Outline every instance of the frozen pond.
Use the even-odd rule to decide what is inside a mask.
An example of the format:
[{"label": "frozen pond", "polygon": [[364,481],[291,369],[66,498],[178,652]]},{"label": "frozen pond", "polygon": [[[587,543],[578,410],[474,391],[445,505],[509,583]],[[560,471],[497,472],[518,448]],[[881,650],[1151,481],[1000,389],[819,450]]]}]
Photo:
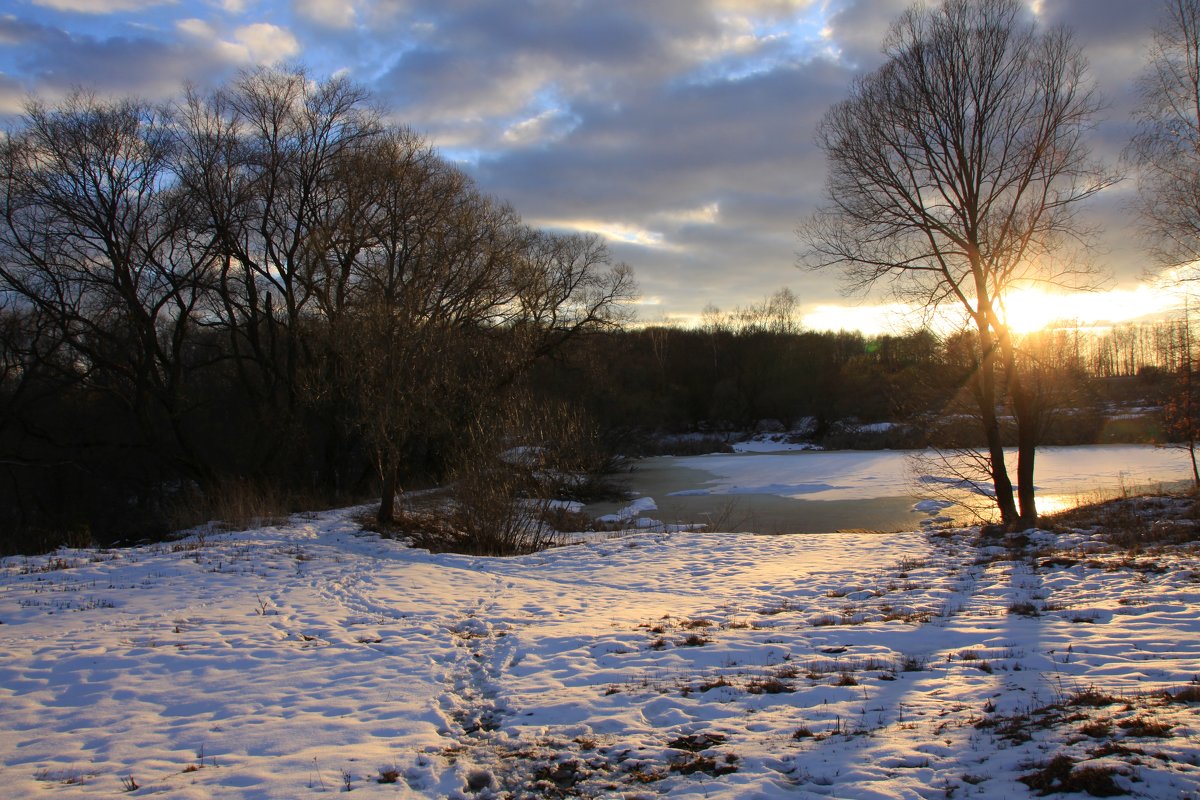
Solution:
[{"label": "frozen pond", "polygon": [[[712,529],[766,532],[818,532],[861,529],[886,531],[911,530],[936,517],[952,516],[961,521],[971,521],[968,512],[960,506],[942,507],[954,480],[948,474],[916,466],[914,456],[931,454],[906,451],[787,451],[656,458],[639,461],[626,480],[641,501],[625,514],[672,523],[712,523]],[[1190,463],[1185,450],[1144,445],[1040,447],[1036,464],[1039,510],[1043,513],[1140,489],[1182,488],[1190,478]],[[619,513],[630,504],[610,503],[589,506],[592,514]],[[950,491],[950,496],[968,502],[971,493]]]}]

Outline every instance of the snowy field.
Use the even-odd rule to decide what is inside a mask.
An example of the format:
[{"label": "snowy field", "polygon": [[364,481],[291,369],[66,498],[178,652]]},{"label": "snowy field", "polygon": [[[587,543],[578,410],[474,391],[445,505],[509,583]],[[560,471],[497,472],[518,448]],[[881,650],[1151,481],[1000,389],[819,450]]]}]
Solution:
[{"label": "snowy field", "polygon": [[[1200,797],[1200,583],[1195,544],[1110,553],[1098,531],[1033,535],[1034,543],[1058,547],[1037,553],[975,543],[973,531],[769,536],[646,531],[508,560],[432,554],[360,531],[346,509],[247,532],[217,533],[134,549],[61,551],[46,557],[6,559],[0,566],[0,771],[4,797],[302,798],[346,791],[380,797],[1026,798],[1057,787],[1120,791],[1155,799]],[[1188,532],[1193,521],[1161,524]]]}]

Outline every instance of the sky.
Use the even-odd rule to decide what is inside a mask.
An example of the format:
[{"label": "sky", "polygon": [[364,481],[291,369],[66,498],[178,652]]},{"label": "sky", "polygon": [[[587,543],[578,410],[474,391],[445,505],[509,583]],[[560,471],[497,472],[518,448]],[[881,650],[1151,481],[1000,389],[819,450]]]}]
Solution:
[{"label": "sky", "polygon": [[[880,66],[880,41],[909,0],[111,0],[6,0],[0,15],[0,119],[11,128],[31,92],[51,102],[75,87],[156,100],[177,96],[185,82],[214,86],[246,67],[302,64],[316,77],[342,73],[368,88],[392,120],[423,133],[447,158],[460,163],[485,191],[510,202],[529,224],[558,231],[593,231],[605,236],[615,257],[633,267],[641,290],[637,316],[645,322],[693,322],[707,305],[727,311],[753,304],[785,286],[797,296],[803,324],[815,328],[902,329],[918,322],[884,294],[845,296],[838,273],[798,270],[796,226],[816,209],[824,193],[825,159],[814,143],[814,128],[830,105],[844,98],[853,76]],[[1115,166],[1133,130],[1134,89],[1161,6],[1155,0],[1029,0],[1040,23],[1072,27],[1091,64],[1092,76],[1108,105],[1093,137],[1094,152]],[[1109,275],[1107,294],[1042,302],[1045,312],[1095,323],[1159,314],[1167,300],[1145,280],[1149,265],[1129,204],[1136,185],[1131,177],[1098,198],[1086,213],[1103,231],[1095,263]]]}]

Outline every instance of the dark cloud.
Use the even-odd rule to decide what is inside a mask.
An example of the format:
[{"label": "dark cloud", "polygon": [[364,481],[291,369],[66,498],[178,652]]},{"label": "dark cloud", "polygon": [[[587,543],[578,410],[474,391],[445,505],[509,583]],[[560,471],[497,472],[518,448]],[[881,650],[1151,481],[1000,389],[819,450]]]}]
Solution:
[{"label": "dark cloud", "polygon": [[[780,285],[789,284],[805,301],[839,301],[837,276],[794,271],[795,225],[812,211],[823,195],[824,161],[812,145],[812,130],[827,108],[844,95],[852,72],[878,65],[882,39],[896,16],[908,5],[906,0],[861,0],[838,6],[827,24],[841,59],[779,62],[767,71],[748,78],[699,85],[651,79],[617,104],[579,103],[572,107],[579,125],[569,135],[546,148],[497,152],[474,169],[484,185],[511,198],[528,216],[540,219],[572,218],[636,224],[662,237],[660,247],[617,246],[639,271],[646,294],[670,297],[672,309],[696,311],[709,299],[725,307],[751,301]],[[1115,169],[1130,132],[1133,79],[1142,62],[1151,14],[1121,8],[1103,24],[1092,21],[1075,33],[1093,64],[1093,75],[1110,105],[1096,132],[1096,155]],[[1093,256],[1126,284],[1145,269],[1130,235],[1127,191],[1115,191],[1092,206],[1092,216],[1103,235]],[[713,202],[720,208],[715,225],[673,226],[664,222],[670,210],[696,209]],[[1056,24],[1104,13],[1085,4],[1057,4],[1049,0],[1042,6],[1043,21]]]},{"label": "dark cloud", "polygon": [[845,0],[837,4],[837,9],[830,20],[831,39],[839,50],[846,63],[867,72],[882,63],[882,44],[892,24],[912,3],[908,0]]},{"label": "dark cloud", "polygon": [[132,94],[151,99],[164,99],[177,96],[185,81],[204,83],[228,74],[232,66],[208,41],[194,42],[162,39],[151,35],[100,37],[72,34],[60,28],[10,16],[0,19],[0,41],[11,43],[14,51],[9,55],[25,91],[51,97],[59,96],[77,86],[113,94]]},{"label": "dark cloud", "polygon": [[[622,248],[624,257],[636,267],[645,293],[667,298],[671,310],[696,312],[709,301],[725,306],[742,305],[780,286],[806,284],[808,292],[826,298],[836,296],[836,276],[806,278],[793,268],[797,244],[793,232],[797,222],[817,204],[824,181],[824,161],[811,145],[815,123],[844,90],[849,74],[831,62],[819,60],[740,80],[701,85],[665,86],[617,108],[597,106],[576,109],[582,122],[572,134],[552,146],[502,154],[483,161],[475,171],[484,186],[501,192],[529,217],[540,221],[575,220],[639,225],[662,238],[660,247]],[[698,219],[709,206],[717,210],[710,223]]]},{"label": "dark cloud", "polygon": [[1089,218],[1100,232],[1094,257],[1096,263],[1110,272],[1118,285],[1129,286],[1144,276],[1148,267],[1144,246],[1131,207],[1135,187],[1130,167],[1122,162],[1122,154],[1135,130],[1133,114],[1139,102],[1135,81],[1146,65],[1153,28],[1159,23],[1162,6],[1160,2],[1130,2],[1126,0],[1042,0],[1041,21],[1047,25],[1062,25],[1070,29],[1089,62],[1089,73],[1105,106],[1092,136],[1094,155],[1112,169],[1126,173],[1126,180],[1090,205]]},{"label": "dark cloud", "polygon": [[1064,25],[1070,28],[1083,39],[1095,45],[1111,45],[1120,46],[1131,39],[1137,40],[1146,35],[1159,19],[1163,6],[1155,0],[1041,0],[1041,18],[1047,25]]}]

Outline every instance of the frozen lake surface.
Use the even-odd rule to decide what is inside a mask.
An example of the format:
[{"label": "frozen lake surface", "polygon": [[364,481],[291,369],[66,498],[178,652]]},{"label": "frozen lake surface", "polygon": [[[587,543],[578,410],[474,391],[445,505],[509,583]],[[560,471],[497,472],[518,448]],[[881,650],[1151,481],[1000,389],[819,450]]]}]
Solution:
[{"label": "frozen lake surface", "polygon": [[[793,451],[654,458],[638,462],[628,478],[628,487],[642,500],[637,513],[668,523],[715,523],[715,528],[773,533],[851,530],[911,530],[932,519],[950,516],[961,522],[972,521],[966,508],[947,505],[946,493],[956,480],[947,472],[920,468],[914,457],[932,454],[912,451]],[[1191,473],[1186,450],[1145,445],[1107,445],[1039,448],[1036,468],[1039,510],[1044,513],[1145,488],[1183,488]],[[617,513],[628,504],[595,504],[588,509],[594,514]],[[970,492],[950,493],[967,502]]]}]

